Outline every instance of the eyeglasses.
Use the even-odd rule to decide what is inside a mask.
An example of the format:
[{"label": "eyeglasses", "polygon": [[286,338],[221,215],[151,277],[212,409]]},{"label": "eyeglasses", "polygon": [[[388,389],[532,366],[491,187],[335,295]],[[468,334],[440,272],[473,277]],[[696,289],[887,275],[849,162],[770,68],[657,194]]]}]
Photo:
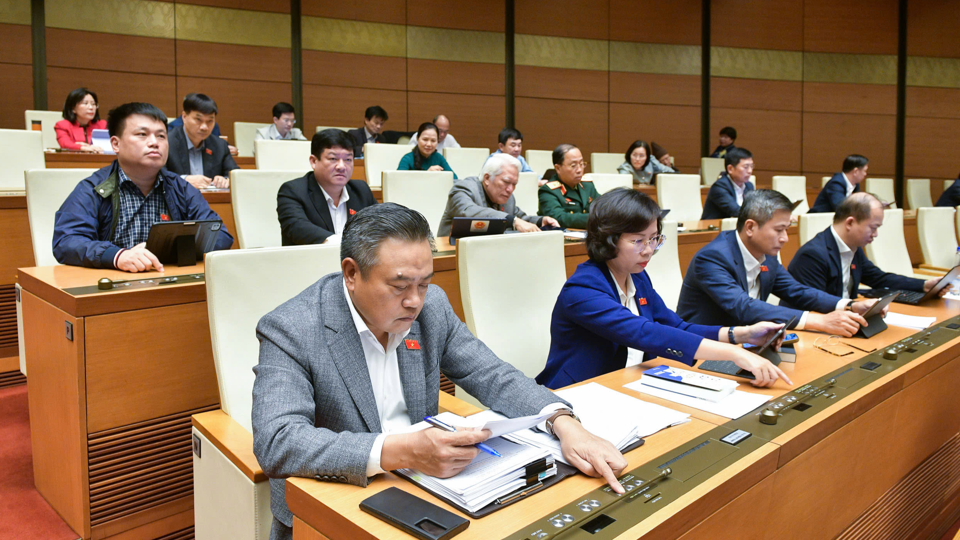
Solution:
[{"label": "eyeglasses", "polygon": [[638,254],[651,247],[654,253],[658,252],[665,242],[666,238],[666,235],[660,234],[652,237],[646,240],[639,240],[629,241],[630,244],[633,244],[635,252]]},{"label": "eyeglasses", "polygon": [[814,343],[814,347],[837,357],[843,357],[854,353],[851,351],[847,351],[842,354],[828,349],[820,345],[821,340],[825,340],[824,342],[826,346],[834,347],[841,344],[846,345],[840,341],[839,336],[833,335],[829,336],[822,336],[816,339]]},{"label": "eyeglasses", "polygon": [[84,106],[88,106],[96,108],[98,108],[98,104],[96,102],[84,101],[85,102],[81,102],[77,105]]}]

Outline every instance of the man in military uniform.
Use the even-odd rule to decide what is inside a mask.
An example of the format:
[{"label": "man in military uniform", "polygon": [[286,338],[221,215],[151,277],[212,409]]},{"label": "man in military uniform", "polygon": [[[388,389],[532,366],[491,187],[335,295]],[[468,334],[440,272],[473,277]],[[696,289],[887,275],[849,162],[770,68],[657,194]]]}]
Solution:
[{"label": "man in military uniform", "polygon": [[591,203],[600,196],[592,182],[582,180],[585,168],[581,152],[576,146],[569,144],[561,144],[553,152],[553,161],[556,172],[555,180],[551,181],[540,187],[538,192],[539,206],[538,215],[555,218],[563,228],[585,229]]}]

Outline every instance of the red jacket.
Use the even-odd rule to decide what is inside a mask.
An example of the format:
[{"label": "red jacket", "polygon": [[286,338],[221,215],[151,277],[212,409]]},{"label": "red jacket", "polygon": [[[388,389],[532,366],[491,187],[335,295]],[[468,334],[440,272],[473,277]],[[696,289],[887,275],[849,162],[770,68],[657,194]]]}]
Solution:
[{"label": "red jacket", "polygon": [[102,119],[96,122],[89,123],[86,127],[82,127],[65,119],[57,122],[54,127],[56,132],[57,140],[61,148],[65,149],[80,150],[80,143],[85,143],[90,144],[92,140],[92,131],[95,129],[107,129],[107,122]]}]

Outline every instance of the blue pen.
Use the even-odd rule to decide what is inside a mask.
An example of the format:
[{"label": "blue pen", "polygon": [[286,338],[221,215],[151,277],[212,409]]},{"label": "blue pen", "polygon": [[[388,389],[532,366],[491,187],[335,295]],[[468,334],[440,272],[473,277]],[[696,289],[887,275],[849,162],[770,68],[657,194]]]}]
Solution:
[{"label": "blue pen", "polygon": [[[426,422],[433,426],[448,432],[453,432],[457,431],[455,427],[449,425],[441,421],[434,417],[429,416],[424,418]],[[482,451],[497,457],[502,457],[502,455],[495,449],[483,443],[477,443],[475,446]]]}]

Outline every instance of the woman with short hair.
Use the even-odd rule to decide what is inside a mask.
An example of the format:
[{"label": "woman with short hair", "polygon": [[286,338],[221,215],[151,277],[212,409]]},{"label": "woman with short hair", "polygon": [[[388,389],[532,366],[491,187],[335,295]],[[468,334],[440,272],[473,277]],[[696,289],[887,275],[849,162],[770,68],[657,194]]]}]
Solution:
[{"label": "woman with short hair", "polygon": [[62,149],[101,153],[102,149],[92,144],[92,132],[96,129],[107,129],[106,121],[100,119],[98,99],[95,93],[82,86],[70,92],[66,99],[62,114],[64,119],[57,122],[54,127],[59,145]]},{"label": "woman with short hair", "polygon": [[625,162],[618,167],[618,172],[622,174],[632,174],[634,185],[643,184],[652,184],[654,175],[661,173],[675,173],[676,170],[660,162],[652,153],[650,146],[646,141],[638,140],[633,142],[625,153]]},{"label": "woman with short hair", "polygon": [[424,122],[418,127],[416,145],[411,152],[403,156],[398,166],[398,170],[433,171],[452,171],[454,179],[458,178],[441,153],[437,151],[438,137],[439,130],[433,122]]}]

